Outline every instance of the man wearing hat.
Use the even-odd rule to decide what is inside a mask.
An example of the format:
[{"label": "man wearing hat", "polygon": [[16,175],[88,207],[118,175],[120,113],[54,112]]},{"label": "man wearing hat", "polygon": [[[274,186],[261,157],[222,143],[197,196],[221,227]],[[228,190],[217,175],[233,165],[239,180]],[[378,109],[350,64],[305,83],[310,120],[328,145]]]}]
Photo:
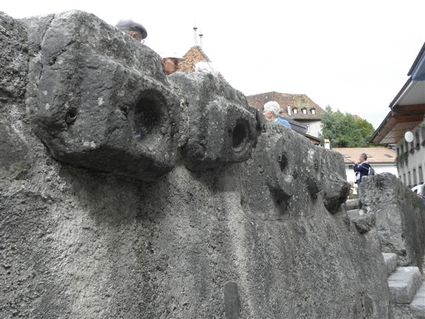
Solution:
[{"label": "man wearing hat", "polygon": [[121,20],[117,23],[116,27],[120,30],[127,33],[133,38],[138,41],[144,42],[143,41],[147,36],[147,32],[143,25],[142,25],[131,20]]},{"label": "man wearing hat", "polygon": [[281,125],[288,128],[292,128],[289,122],[285,119],[279,116],[280,106],[276,101],[270,101],[264,104],[264,111],[263,113],[265,117],[268,121],[273,122],[279,125]]}]

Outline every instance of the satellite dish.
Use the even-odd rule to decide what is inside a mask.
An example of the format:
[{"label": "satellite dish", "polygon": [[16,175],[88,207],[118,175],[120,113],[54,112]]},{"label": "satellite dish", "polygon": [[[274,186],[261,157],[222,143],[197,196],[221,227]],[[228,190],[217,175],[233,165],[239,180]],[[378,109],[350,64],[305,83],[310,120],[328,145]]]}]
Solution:
[{"label": "satellite dish", "polygon": [[410,143],[413,142],[414,138],[414,134],[410,131],[406,131],[404,137],[406,142]]}]

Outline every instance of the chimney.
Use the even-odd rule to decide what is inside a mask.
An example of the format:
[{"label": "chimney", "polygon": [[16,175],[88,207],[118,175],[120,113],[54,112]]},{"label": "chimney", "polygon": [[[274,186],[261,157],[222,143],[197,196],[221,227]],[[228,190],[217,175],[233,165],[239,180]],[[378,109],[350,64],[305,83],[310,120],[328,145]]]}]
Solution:
[{"label": "chimney", "polygon": [[202,42],[203,38],[204,35],[201,33],[200,35],[199,33],[200,45],[199,45],[202,49],[203,44],[203,40]]},{"label": "chimney", "polygon": [[331,148],[331,144],[329,139],[325,139],[324,142],[324,148],[330,150]]},{"label": "chimney", "polygon": [[198,36],[197,32],[198,28],[195,26],[193,27],[194,35],[194,45],[196,46],[198,45],[197,40],[198,42]]},{"label": "chimney", "polygon": [[287,111],[289,116],[293,115],[292,114],[291,111],[291,107],[289,106],[287,106]]}]

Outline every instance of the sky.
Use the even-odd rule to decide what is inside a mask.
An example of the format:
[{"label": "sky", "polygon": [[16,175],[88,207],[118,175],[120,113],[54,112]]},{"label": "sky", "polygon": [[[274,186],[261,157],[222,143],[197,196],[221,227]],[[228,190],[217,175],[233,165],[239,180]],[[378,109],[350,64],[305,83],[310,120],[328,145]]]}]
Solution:
[{"label": "sky", "polygon": [[203,49],[212,61],[215,68],[237,89],[248,95],[272,91],[287,93],[305,93],[323,108],[329,105],[334,109],[358,115],[370,121],[376,129],[389,111],[389,104],[407,80],[407,73],[425,40],[424,18],[425,14],[425,0],[358,0],[354,1],[334,0],[285,0],[237,1],[225,0],[205,1],[201,0],[109,1],[70,0],[3,1],[0,5],[0,10],[15,18],[42,15],[77,9],[93,13],[113,26],[121,19],[132,19],[143,24],[149,33],[145,43],[162,56],[181,56],[195,43],[193,27],[197,26],[203,34]]}]

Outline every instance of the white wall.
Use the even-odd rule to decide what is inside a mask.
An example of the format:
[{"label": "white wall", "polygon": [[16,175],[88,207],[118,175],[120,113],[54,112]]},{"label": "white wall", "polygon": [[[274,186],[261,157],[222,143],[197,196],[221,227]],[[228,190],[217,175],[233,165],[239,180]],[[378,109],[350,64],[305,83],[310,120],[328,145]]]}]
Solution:
[{"label": "white wall", "polygon": [[[375,171],[375,174],[388,173],[390,173],[398,177],[398,175],[396,163],[390,164],[380,164],[370,163],[370,164]],[[355,182],[355,174],[353,168],[348,168],[354,164],[352,164],[345,164],[347,179],[348,182],[353,183]]]},{"label": "white wall", "polygon": [[[425,178],[425,146],[422,145],[422,142],[425,138],[422,129],[425,125],[425,121],[423,121],[416,129],[412,131],[415,135],[415,139],[413,142],[415,148],[413,154],[410,153],[411,144],[408,142],[408,164],[406,165],[403,159],[403,165],[398,164],[398,169],[400,178],[403,183],[408,186],[412,187],[419,184],[424,182],[423,178],[421,182],[419,174],[420,168],[421,166],[424,178]],[[401,155],[401,145],[404,145],[403,151],[406,152],[406,147],[405,143],[404,138],[397,144],[398,154]],[[419,141],[419,150],[416,149],[416,145]],[[416,131],[418,134],[419,140],[417,140],[416,135]],[[411,177],[411,181],[409,183],[409,172]],[[416,177],[416,184],[415,181],[414,174]]]},{"label": "white wall", "polygon": [[307,134],[311,135],[315,137],[319,137],[322,131],[322,125],[321,121],[310,121],[304,123],[308,125]]}]

